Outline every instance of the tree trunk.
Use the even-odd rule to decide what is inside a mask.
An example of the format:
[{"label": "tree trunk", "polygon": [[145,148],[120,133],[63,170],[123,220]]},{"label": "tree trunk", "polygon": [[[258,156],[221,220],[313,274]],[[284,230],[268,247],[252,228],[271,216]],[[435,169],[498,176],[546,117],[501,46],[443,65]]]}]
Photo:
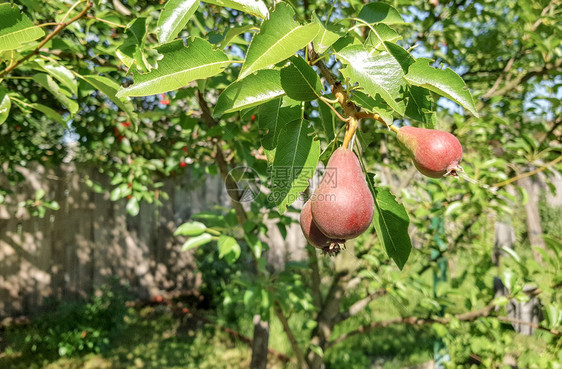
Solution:
[{"label": "tree trunk", "polygon": [[533,248],[533,252],[534,258],[538,263],[542,262],[541,254],[536,251],[537,247],[545,250],[545,243],[542,237],[542,229],[538,205],[538,195],[537,186],[531,177],[527,177],[518,180],[518,184],[527,191],[529,199],[525,206],[528,235],[530,243]]},{"label": "tree trunk", "polygon": [[269,321],[262,320],[260,315],[256,314],[253,319],[254,329],[254,333],[252,347],[252,357],[250,367],[250,369],[266,369],[267,365],[268,346],[269,334]]},{"label": "tree trunk", "polygon": [[[310,343],[324,352],[331,336],[335,322],[335,318],[339,312],[339,309],[345,290],[344,286],[348,279],[347,272],[339,272],[334,278],[328,294],[324,300],[324,304],[316,319],[317,325],[313,332]],[[306,359],[310,369],[324,369],[323,356],[314,350],[308,350]]]},{"label": "tree trunk", "polygon": [[492,260],[495,265],[499,267],[501,262],[501,258],[504,253],[503,249],[506,248],[513,249],[516,240],[515,232],[513,226],[509,222],[505,221],[496,221],[495,225],[494,234],[494,245],[492,257]]}]

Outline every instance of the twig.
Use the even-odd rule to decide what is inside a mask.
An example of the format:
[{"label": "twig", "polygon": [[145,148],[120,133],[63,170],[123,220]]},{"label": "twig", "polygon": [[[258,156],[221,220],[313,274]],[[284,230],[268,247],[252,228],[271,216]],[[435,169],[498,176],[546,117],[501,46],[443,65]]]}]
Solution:
[{"label": "twig", "polygon": [[383,124],[388,128],[394,132],[398,134],[399,128],[390,123],[390,125],[385,122],[379,114],[375,113],[358,112],[354,115],[358,118],[356,119],[361,119],[370,118],[378,121]]},{"label": "twig", "polygon": [[[373,322],[371,324],[358,327],[357,329],[343,334],[337,338],[329,342],[326,348],[331,347],[355,335],[368,332],[378,328],[386,327],[392,325],[399,324],[418,325],[423,325],[431,323],[435,323],[448,324],[451,320],[451,318],[434,317],[422,318],[411,316],[413,317],[397,318],[385,321]],[[495,304],[489,303],[486,307],[476,310],[461,314],[455,315],[455,319],[462,321],[471,321],[481,317],[488,316]]]},{"label": "twig", "polygon": [[332,104],[329,99],[327,99],[322,96],[319,96],[320,100],[324,102],[337,116],[338,118],[344,122],[348,122],[349,120],[349,116],[348,118],[344,118],[332,105]]},{"label": "twig", "polygon": [[[63,22],[59,23],[55,29],[48,35],[45,38],[33,51],[9,66],[0,73],[0,79],[2,78],[16,68],[33,56],[39,53],[40,49],[55,36],[69,25],[83,17],[92,6],[92,1],[88,0],[87,1],[85,8],[77,15],[71,19],[67,22]],[[71,9],[72,10],[75,6],[81,2],[81,1],[75,3]],[[64,19],[66,19],[67,13]]]},{"label": "twig", "polygon": [[90,15],[88,15],[87,18],[89,19],[93,19],[97,21],[111,25],[115,27],[122,28],[127,28],[127,26],[116,23],[106,20]]},{"label": "twig", "polygon": [[294,354],[295,354],[298,364],[300,368],[306,368],[305,363],[305,358],[292,331],[290,327],[287,319],[283,313],[280,303],[276,300],[273,307],[275,312],[283,327],[283,329],[288,338]]},{"label": "twig", "polygon": [[[377,322],[373,322],[369,325],[361,326],[355,330],[341,335],[341,336],[329,342],[326,348],[332,347],[348,338],[358,334],[368,332],[378,328],[386,327],[391,325],[400,324],[417,325],[419,326],[432,323],[449,324],[453,318],[431,317],[427,318],[411,317],[405,318],[397,318],[385,321]],[[459,321],[470,322],[482,317],[488,317],[495,306],[493,303],[489,303],[488,305],[480,309],[460,314],[455,315],[454,318]],[[554,329],[550,329],[536,324],[501,316],[493,317],[501,321],[519,324],[523,324],[531,326],[537,329],[543,330],[557,336],[562,336],[562,332]]]},{"label": "twig", "polygon": [[309,60],[315,61],[314,62],[314,63],[320,70],[327,83],[333,86],[334,85],[338,82],[337,79],[326,66],[319,57],[315,50],[314,49],[313,43],[312,42],[308,44],[308,50]]},{"label": "twig", "polygon": [[482,97],[484,99],[495,96],[503,96],[508,92],[514,89],[531,79],[532,77],[546,75],[553,71],[559,71],[562,66],[562,60],[558,59],[553,63],[548,63],[540,67],[534,68],[528,71],[527,73],[518,75],[514,80],[507,84],[502,88],[493,92],[492,94],[487,94]]},{"label": "twig", "polygon": [[532,171],[521,174],[504,181],[496,184],[496,185],[492,186],[496,188],[502,187],[518,180],[528,177],[532,176],[552,166],[561,161],[562,161],[562,156],[560,156],[548,163]]},{"label": "twig", "polygon": [[[524,51],[523,44],[521,44],[520,48],[514,56],[509,59],[502,71],[489,91],[485,93],[482,97],[483,100],[489,99],[490,97],[503,95],[506,92],[517,86],[521,83],[521,78],[516,79],[513,83],[509,84],[510,88],[506,89],[505,86],[502,90],[497,91],[501,83],[507,74],[511,69],[515,61],[520,57],[524,55]],[[538,27],[542,22],[542,18],[538,18],[533,25],[530,32],[523,36],[522,40],[525,41],[530,38],[530,34],[535,32]],[[553,5],[556,0],[552,0],[542,11],[540,17],[544,17]]]},{"label": "twig", "polygon": [[335,319],[335,325],[357,314],[365,309],[369,303],[380,297],[384,296],[388,293],[387,289],[382,288],[377,290],[373,293],[358,301],[353,304],[348,310],[337,315]]},{"label": "twig", "polygon": [[548,131],[543,139],[540,144],[539,147],[543,147],[543,145],[548,144],[548,141],[551,135],[553,135],[556,130],[562,125],[562,117],[559,117],[553,121],[552,124],[553,124],[552,128]]},{"label": "twig", "polygon": [[529,326],[535,329],[537,329],[545,331],[557,336],[562,336],[562,332],[559,331],[555,329],[551,329],[541,326],[537,324],[521,320],[502,316],[498,316],[497,319],[501,321],[506,322],[513,324],[519,324]]}]

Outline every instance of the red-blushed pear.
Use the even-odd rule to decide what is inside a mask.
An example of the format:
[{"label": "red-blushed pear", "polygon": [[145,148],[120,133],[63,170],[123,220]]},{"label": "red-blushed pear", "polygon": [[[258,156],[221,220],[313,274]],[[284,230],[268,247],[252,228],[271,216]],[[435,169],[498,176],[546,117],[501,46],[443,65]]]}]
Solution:
[{"label": "red-blushed pear", "polygon": [[416,167],[423,175],[433,178],[440,178],[446,176],[456,176],[464,170],[459,164],[462,159],[462,147],[459,141],[455,136],[448,132],[438,130],[419,128],[406,126],[400,128],[397,134],[398,140],[405,146],[413,160]]},{"label": "red-blushed pear", "polygon": [[328,162],[325,173],[320,184],[311,199],[311,209],[313,220],[323,234],[333,239],[352,239],[366,231],[370,225],[374,214],[374,201],[364,176],[357,156],[349,149],[340,146],[333,154]]},{"label": "red-blushed pear", "polygon": [[320,231],[312,219],[311,206],[311,202],[307,201],[301,211],[300,220],[301,229],[305,237],[310,244],[316,248],[323,250],[324,253],[339,253],[340,247],[346,240],[338,240],[329,238]]}]

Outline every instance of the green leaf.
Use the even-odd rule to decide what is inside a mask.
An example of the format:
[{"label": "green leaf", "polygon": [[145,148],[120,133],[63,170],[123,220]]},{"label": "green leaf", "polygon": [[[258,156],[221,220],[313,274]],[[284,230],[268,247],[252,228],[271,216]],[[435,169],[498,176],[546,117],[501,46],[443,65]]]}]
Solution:
[{"label": "green leaf", "polygon": [[254,290],[252,289],[247,289],[244,294],[243,299],[244,305],[248,307],[249,307],[251,301],[254,295]]},{"label": "green leaf", "polygon": [[65,90],[61,89],[58,84],[54,81],[50,75],[42,73],[38,73],[33,76],[33,80],[39,84],[53,94],[58,101],[66,107],[74,115],[78,110],[78,105],[76,101],[72,100],[65,94]]},{"label": "green leaf", "polygon": [[219,258],[225,258],[228,263],[232,263],[238,259],[241,253],[241,249],[238,243],[234,238],[229,236],[221,235],[218,240]]},{"label": "green leaf", "polygon": [[369,186],[373,194],[375,202],[375,209],[374,224],[377,234],[383,245],[389,257],[393,259],[399,268],[403,269],[411,251],[412,246],[408,232],[409,218],[407,213],[403,205],[397,202],[395,197],[388,189],[375,187],[373,181],[374,174],[369,173],[367,176]]},{"label": "green leaf", "polygon": [[397,24],[405,23],[404,22],[400,14],[396,9],[392,7],[387,4],[380,2],[371,2],[363,7],[359,13],[358,18],[363,20],[368,23],[372,24],[374,23]]},{"label": "green leaf", "polygon": [[129,69],[133,64],[137,65],[138,69],[145,71],[145,72],[149,70],[150,66],[144,54],[144,50],[146,39],[148,35],[147,30],[147,20],[146,16],[141,18],[138,18],[131,22],[127,27],[126,33],[127,37],[124,43],[117,49],[116,54]]},{"label": "green leaf", "polygon": [[302,114],[302,110],[299,103],[285,97],[272,100],[260,106],[258,112],[258,122],[261,133],[261,143],[267,158],[268,162],[272,163],[274,159],[279,134],[284,127],[291,122],[300,119]]},{"label": "green leaf", "polygon": [[27,106],[33,109],[41,112],[45,114],[45,116],[61,124],[65,129],[66,127],[65,122],[61,114],[60,114],[51,108],[42,104],[36,103],[30,103],[32,104],[27,104]]},{"label": "green leaf", "polygon": [[166,43],[172,41],[180,33],[199,6],[199,0],[168,0],[163,9],[159,17],[157,25],[157,35],[160,43]]},{"label": "green leaf", "polygon": [[223,114],[256,106],[286,94],[282,87],[280,79],[280,72],[277,70],[262,70],[241,80],[236,81],[229,85],[221,94],[218,99],[213,115],[218,118]]},{"label": "green leaf", "polygon": [[11,102],[10,98],[7,93],[7,89],[3,88],[0,88],[0,125],[5,122],[9,114],[11,106]]},{"label": "green leaf", "polygon": [[210,234],[206,233],[204,233],[200,235],[195,237],[192,237],[185,242],[182,246],[181,251],[187,251],[194,248],[201,246],[211,241],[213,238]]},{"label": "green leaf", "polygon": [[49,202],[44,202],[43,205],[44,206],[49,209],[54,210],[60,210],[60,206],[57,201],[51,201]]},{"label": "green leaf", "polygon": [[203,233],[207,228],[203,223],[195,221],[191,222],[188,222],[183,224],[178,227],[174,233],[175,236],[181,235],[182,236],[197,236]]},{"label": "green leaf", "polygon": [[126,207],[126,209],[129,215],[134,216],[138,215],[140,209],[139,204],[139,203],[136,197],[131,197],[128,201]]},{"label": "green leaf", "polygon": [[406,50],[400,46],[392,42],[385,41],[384,44],[386,49],[396,60],[400,65],[405,73],[407,73],[410,66],[415,62],[415,58]]},{"label": "green leaf", "polygon": [[122,151],[128,154],[132,153],[132,147],[130,141],[127,137],[123,137],[121,141],[120,146],[121,151]]},{"label": "green leaf", "polygon": [[12,93],[13,101],[24,113],[29,114],[30,112],[28,108],[40,111],[47,117],[61,124],[65,129],[66,127],[65,122],[60,114],[51,108],[41,104],[37,103],[31,103],[21,95]]},{"label": "green leaf", "polygon": [[404,78],[412,85],[423,87],[438,94],[446,97],[456,102],[471,112],[474,116],[478,117],[478,115],[472,96],[465,83],[459,75],[449,68],[444,70],[434,68],[429,65],[432,60],[425,58],[419,58],[408,68],[408,73]]},{"label": "green leaf", "polygon": [[322,348],[319,346],[315,344],[310,344],[310,350],[314,352],[314,353],[320,357],[324,357],[324,353]]},{"label": "green leaf", "polygon": [[323,53],[341,37],[339,34],[330,30],[323,25],[319,17],[314,12],[314,21],[320,25],[320,31],[313,40],[314,46],[315,51],[319,54]]},{"label": "green leaf", "polygon": [[122,186],[118,186],[113,189],[110,194],[110,200],[112,201],[116,201],[121,198],[127,195],[124,194],[124,187]]},{"label": "green leaf", "polygon": [[404,102],[397,102],[396,99],[400,97],[407,86],[403,78],[404,73],[400,65],[393,56],[387,53],[383,53],[378,55],[372,55],[363,46],[357,45],[351,45],[339,51],[338,56],[343,60],[346,65],[341,71],[344,77],[349,78],[352,83],[358,83],[363,89],[365,93],[376,99],[378,93],[390,107],[403,116],[405,110],[405,106]]},{"label": "green leaf", "polygon": [[300,57],[295,56],[290,58],[291,64],[283,68],[280,73],[282,86],[288,97],[298,101],[310,101],[320,97],[322,90],[322,84],[316,72],[308,64],[305,60]]},{"label": "green leaf", "polygon": [[279,135],[277,148],[272,168],[271,169],[272,191],[270,195],[270,201],[278,207],[280,213],[284,213],[287,207],[297,200],[301,192],[305,190],[309,185],[308,181],[314,174],[319,159],[320,149],[319,142],[314,139],[314,130],[307,121],[299,120],[287,124],[282,130]]},{"label": "green leaf", "polygon": [[336,117],[332,110],[323,102],[319,102],[318,110],[319,112],[319,116],[321,123],[322,130],[327,140],[330,141],[334,139],[337,128],[337,124],[340,124],[341,120],[340,122]]},{"label": "green leaf", "polygon": [[131,101],[127,98],[118,98],[116,95],[120,87],[118,83],[107,77],[102,76],[98,75],[86,75],[81,78],[103,93],[114,103],[132,119],[137,120],[137,115],[135,109]]},{"label": "green leaf", "polygon": [[46,194],[45,190],[41,189],[37,189],[39,190],[36,190],[34,195],[36,200],[40,200],[43,199]]},{"label": "green leaf", "polygon": [[377,98],[373,98],[370,96],[360,91],[355,91],[352,96],[352,101],[367,111],[372,113],[376,113],[380,115],[380,116],[387,125],[391,125],[393,122],[393,112],[379,95]]},{"label": "green leaf", "polygon": [[398,40],[402,38],[398,33],[385,24],[382,23],[378,24],[374,24],[372,27],[374,28],[370,32],[364,45],[374,48],[379,48],[385,42],[394,41]]},{"label": "green leaf", "polygon": [[204,40],[196,37],[193,42],[187,47],[183,47],[183,41],[179,40],[160,46],[157,51],[163,55],[163,59],[159,61],[158,68],[153,70],[149,73],[137,75],[134,79],[135,83],[131,86],[120,90],[116,95],[117,97],[136,96],[146,96],[175,90],[185,86],[192,81],[199,79],[205,79],[221,73],[230,62],[225,54],[219,50],[214,50],[211,44]]},{"label": "green leaf", "polygon": [[255,16],[264,19],[268,18],[269,14],[268,8],[262,0],[206,0],[205,2],[209,4],[214,4],[219,6],[226,7],[244,12]]},{"label": "green leaf", "polygon": [[45,33],[42,28],[33,25],[33,23],[27,16],[20,12],[19,6],[12,6],[8,3],[0,4],[0,51],[17,49],[27,43],[35,40],[45,35]]},{"label": "green leaf", "polygon": [[288,58],[293,55],[315,38],[320,29],[319,23],[310,23],[303,26],[293,20],[294,12],[290,6],[282,2],[277,5],[275,10],[271,15],[270,19],[263,22],[260,32],[253,37],[248,49],[245,61],[240,72],[239,79],[243,78],[258,70],[268,68],[275,64]]},{"label": "green leaf", "polygon": [[426,128],[434,128],[436,124],[436,114],[434,110],[434,101],[430,91],[424,88],[416,86],[410,86],[405,95],[407,98],[407,103],[405,113],[406,116],[424,123]]},{"label": "green leaf", "polygon": [[[429,90],[416,86],[409,86],[404,95],[407,100],[406,110],[404,114],[408,117],[419,121],[425,123],[426,128],[434,128],[436,123],[436,115],[434,111],[434,101]],[[415,63],[415,58],[407,51],[400,46],[391,42],[384,41],[386,48],[402,67],[404,73],[408,73],[409,67]]]},{"label": "green leaf", "polygon": [[75,95],[77,95],[78,88],[76,79],[72,72],[64,66],[60,64],[55,65],[51,64],[46,64],[41,60],[39,60],[38,63],[43,71],[47,72],[49,74],[60,82],[66,87]]},{"label": "green leaf", "polygon": [[220,42],[218,46],[219,49],[222,49],[231,43],[234,38],[249,31],[256,30],[260,30],[257,28],[252,24],[247,24],[249,25],[245,25],[231,28],[226,31],[223,38]]}]

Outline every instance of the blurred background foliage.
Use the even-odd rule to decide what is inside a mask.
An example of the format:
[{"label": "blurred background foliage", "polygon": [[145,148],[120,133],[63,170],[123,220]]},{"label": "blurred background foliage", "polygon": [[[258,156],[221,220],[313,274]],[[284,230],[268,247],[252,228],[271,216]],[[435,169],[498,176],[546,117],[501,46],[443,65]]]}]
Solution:
[{"label": "blurred background foliage", "polygon": [[[329,297],[334,285],[346,290],[338,310],[345,313],[359,301],[373,297],[361,311],[338,322],[331,333],[332,340],[373,323],[412,317],[420,319],[417,325],[402,320],[368,329],[320,352],[327,368],[399,368],[434,361],[439,367],[499,367],[561,368],[562,350],[559,333],[562,321],[561,285],[562,208],[556,188],[560,191],[562,48],[561,4],[556,0],[390,1],[408,23],[393,26],[401,37],[398,43],[411,50],[413,56],[433,58],[435,66],[448,66],[462,76],[476,100],[480,118],[470,116],[460,107],[435,95],[436,128],[457,134],[464,148],[463,168],[471,180],[425,180],[417,174],[393,135],[375,121],[363,120],[359,137],[366,163],[408,208],[414,247],[403,272],[393,265],[371,232],[360,237],[337,261],[319,257],[320,291],[316,291],[309,261],[288,262],[282,271],[270,271],[256,278],[256,270],[268,270],[262,256],[266,199],[261,195],[250,205],[248,221],[242,233],[233,210],[221,209],[190,220],[202,222],[209,231],[236,238],[236,244],[210,242],[194,250],[203,280],[201,300],[157,299],[145,304],[126,304],[133,299],[120,284],[111,283],[82,303],[56,302],[25,326],[5,326],[0,333],[0,367],[14,368],[143,367],[166,368],[248,368],[250,347],[239,337],[252,337],[252,316],[257,313],[270,318],[270,367],[296,367],[293,350],[275,306],[279,305],[302,350],[319,351],[310,341],[319,319],[315,293]],[[119,84],[131,84],[129,74],[157,64],[155,25],[164,1],[120,1],[96,1],[86,17],[68,26],[47,44],[35,60],[22,64],[1,80],[0,95],[8,93],[11,103],[10,113],[0,125],[0,160],[5,181],[0,188],[0,204],[14,194],[13,186],[26,180],[20,170],[38,163],[51,168],[63,165],[91,166],[111,179],[110,189],[85,177],[94,191],[109,193],[112,201],[127,199],[127,212],[137,215],[141,201],[157,202],[167,198],[160,189],[164,180],[189,173],[195,184],[221,171],[215,157],[215,143],[220,142],[231,166],[244,165],[255,169],[262,180],[267,181],[267,164],[260,149],[260,131],[253,111],[231,114],[214,126],[201,119],[200,90],[212,101],[237,75],[237,65],[223,74],[176,91],[131,99],[127,106],[120,106],[82,77],[101,74]],[[229,28],[256,25],[256,18],[238,11],[203,3],[180,35],[222,39]],[[334,20],[357,16],[364,3],[359,0],[332,3],[326,1],[289,1],[303,20],[314,12],[323,20],[331,13]],[[539,291],[541,319],[530,336],[517,333],[512,322],[498,320],[495,316],[506,316],[512,304],[529,302],[535,297],[528,290]],[[13,0],[35,24],[59,22],[73,4],[68,1]],[[20,205],[38,217],[59,207],[41,192]],[[235,57],[243,56],[254,31],[249,30],[234,38],[224,51]],[[507,224],[514,237],[511,247],[494,251],[498,223]],[[0,53],[0,68],[31,51],[25,48]],[[277,220],[282,231],[294,221],[270,209],[266,217]],[[462,314],[487,307],[493,301],[494,309],[474,319],[461,319]],[[309,103],[306,113],[317,126],[320,122],[320,108]],[[532,204],[540,215],[540,235],[529,221]],[[139,41],[134,32],[140,20],[146,19],[146,37]],[[73,77],[66,80],[47,66],[63,65]],[[493,278],[499,278],[507,291],[500,296]],[[331,57],[325,63],[335,72],[341,66]],[[395,125],[419,123],[397,118]],[[55,92],[47,77],[58,80]],[[330,142],[320,134],[322,149]],[[495,251],[501,255],[501,263],[492,257]],[[82,1],[71,14],[81,11]]]}]

